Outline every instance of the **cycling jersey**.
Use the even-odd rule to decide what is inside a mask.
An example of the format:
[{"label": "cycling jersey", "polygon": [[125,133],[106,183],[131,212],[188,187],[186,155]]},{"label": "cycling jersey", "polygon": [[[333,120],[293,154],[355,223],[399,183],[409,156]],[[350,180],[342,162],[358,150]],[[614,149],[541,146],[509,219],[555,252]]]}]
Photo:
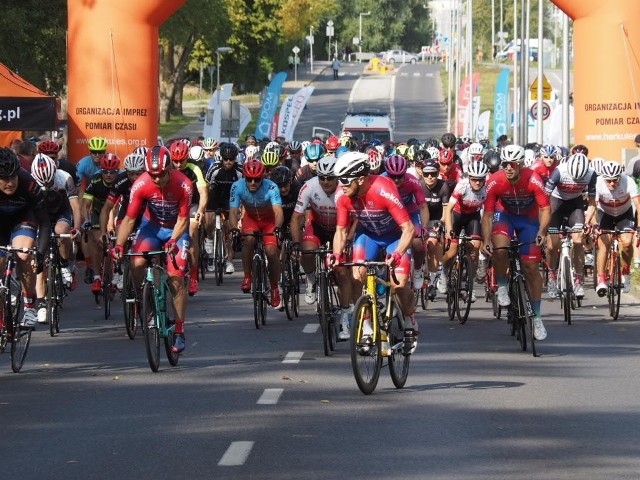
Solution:
[{"label": "cycling jersey", "polygon": [[451,190],[448,184],[442,179],[438,179],[432,188],[430,188],[425,184],[423,190],[425,194],[425,198],[429,211],[429,217],[430,221],[433,221],[442,219],[443,213],[443,206],[447,205],[449,201],[451,193]]},{"label": "cycling jersey", "polygon": [[479,212],[487,196],[485,184],[479,191],[474,191],[471,187],[469,179],[465,178],[461,182],[457,184],[451,197],[450,202],[454,204],[453,211],[462,214],[470,214]]},{"label": "cycling jersey", "polygon": [[218,209],[229,210],[229,200],[231,187],[233,183],[242,178],[242,167],[234,163],[234,168],[228,169],[223,168],[222,163],[214,163],[207,172],[207,179],[212,187],[209,194],[209,198],[207,206],[207,210],[213,211]]},{"label": "cycling jersey", "polygon": [[300,187],[306,182],[315,176],[316,176],[316,172],[310,169],[309,165],[305,165],[298,169],[295,175],[294,182],[298,184]]},{"label": "cycling jersey", "polygon": [[87,185],[91,182],[95,175],[101,171],[100,165],[95,163],[91,155],[83,157],[76,165],[77,176],[80,182],[85,181]]},{"label": "cycling jersey", "polygon": [[503,211],[516,216],[523,216],[537,220],[538,208],[549,207],[549,198],[545,192],[543,183],[538,174],[529,168],[521,167],[520,176],[517,182],[513,184],[506,178],[504,170],[500,170],[489,177],[486,186],[487,196],[484,206],[485,213],[493,213],[497,211]]},{"label": "cycling jersey", "polygon": [[[420,206],[425,203],[425,196],[420,183],[417,179],[411,175],[407,175],[405,174],[401,184],[397,186],[399,194],[403,203],[407,209],[410,215],[420,212]],[[382,176],[388,176],[386,172]]]},{"label": "cycling jersey", "polygon": [[596,184],[596,199],[597,209],[613,217],[617,217],[622,215],[631,208],[633,199],[638,197],[638,188],[635,182],[627,175],[623,174],[620,180],[614,189],[610,190],[605,181],[602,177],[598,177]]},{"label": "cycling jersey", "polygon": [[92,202],[91,211],[95,214],[99,215],[109,195],[109,191],[113,186],[113,184],[106,184],[102,177],[102,173],[95,174],[85,191],[83,198]]},{"label": "cycling jersey", "polygon": [[120,206],[117,217],[118,220],[122,220],[124,217],[128,208],[130,192],[132,183],[125,171],[124,172],[117,175],[112,187],[110,188],[107,200],[115,205],[120,199]]},{"label": "cycling jersey", "polygon": [[461,168],[457,163],[453,163],[448,173],[444,172],[442,166],[439,173],[439,178],[445,181],[449,186],[452,191],[458,182],[462,177],[463,173]]},{"label": "cycling jersey", "polygon": [[536,159],[533,163],[530,168],[539,175],[543,182],[546,183],[549,179],[552,173],[558,166],[558,162],[556,161],[548,168],[541,159]]},{"label": "cycling jersey", "polygon": [[545,189],[547,193],[556,198],[563,200],[568,200],[581,197],[583,192],[587,192],[590,197],[595,196],[595,188],[597,176],[590,167],[583,178],[577,181],[568,173],[568,163],[565,162],[557,167],[551,174],[545,185]]},{"label": "cycling jersey", "polygon": [[238,208],[242,205],[245,211],[245,216],[249,216],[258,221],[265,220],[273,221],[275,218],[272,206],[277,205],[281,206],[282,202],[278,186],[272,181],[268,179],[263,179],[259,188],[254,192],[249,191],[245,179],[240,179],[233,183],[230,193],[229,206],[232,208]]},{"label": "cycling jersey", "polygon": [[52,220],[62,216],[66,219],[70,219],[71,206],[68,199],[78,199],[78,190],[71,176],[66,172],[58,169],[55,174],[53,184],[49,189],[43,190],[43,194],[47,210],[49,215]]},{"label": "cycling jersey", "polygon": [[296,206],[299,193],[300,189],[292,184],[289,190],[289,192],[286,196],[282,196],[281,192],[281,197],[283,213],[283,226],[289,226],[294,210]]},{"label": "cycling jersey", "polygon": [[72,178],[76,186],[79,186],[81,182],[80,178],[79,178],[76,166],[71,162],[66,159],[62,158],[57,160],[58,165],[58,169],[67,172]]},{"label": "cycling jersey", "polygon": [[169,170],[171,178],[165,188],[160,188],[151,178],[147,172],[143,173],[131,186],[130,199],[126,215],[130,218],[136,218],[144,208],[143,221],[165,227],[172,228],[179,217],[189,217],[189,213],[193,188],[191,181],[183,174],[175,170]]},{"label": "cycling jersey", "polygon": [[202,171],[198,165],[191,161],[188,161],[185,167],[180,170],[179,171],[185,175],[191,181],[194,186],[192,196],[192,205],[198,205],[200,196],[197,188],[207,187],[208,185],[204,178]]},{"label": "cycling jersey", "polygon": [[335,232],[336,228],[336,204],[335,200],[338,189],[331,194],[327,194],[321,187],[318,178],[314,177],[305,183],[300,190],[297,200],[297,203],[294,211],[299,214],[303,215],[306,210],[310,210],[309,220],[319,226],[324,232]]},{"label": "cycling jersey", "polygon": [[401,200],[397,189],[393,181],[387,177],[376,175],[371,175],[367,178],[368,186],[364,193],[355,197],[346,196],[343,189],[339,189],[336,194],[337,226],[342,227],[348,227],[355,218],[359,223],[358,228],[369,235],[382,236],[393,234],[401,235],[399,225],[411,221],[408,212]]}]

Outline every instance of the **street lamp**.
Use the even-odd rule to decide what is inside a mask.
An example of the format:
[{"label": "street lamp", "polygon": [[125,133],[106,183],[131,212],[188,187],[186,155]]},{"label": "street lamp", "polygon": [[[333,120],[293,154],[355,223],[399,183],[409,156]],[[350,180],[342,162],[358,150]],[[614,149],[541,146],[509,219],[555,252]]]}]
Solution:
[{"label": "street lamp", "polygon": [[363,12],[359,13],[359,35],[358,39],[359,53],[359,62],[363,61],[362,60],[362,17],[371,15],[370,11],[365,13]]},{"label": "street lamp", "polygon": [[231,52],[233,50],[231,47],[223,46],[224,47],[219,47],[216,49],[217,65],[217,82],[216,89],[218,92],[218,105],[220,102],[220,95],[221,95],[219,91],[220,89],[220,55],[222,54]]}]

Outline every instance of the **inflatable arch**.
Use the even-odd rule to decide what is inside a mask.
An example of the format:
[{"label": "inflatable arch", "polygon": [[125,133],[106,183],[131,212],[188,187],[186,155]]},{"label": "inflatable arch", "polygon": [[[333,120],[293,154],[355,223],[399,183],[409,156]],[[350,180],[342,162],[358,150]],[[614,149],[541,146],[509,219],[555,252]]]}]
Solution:
[{"label": "inflatable arch", "polygon": [[574,75],[575,143],[587,144],[590,156],[597,156],[620,161],[622,148],[635,148],[634,138],[640,131],[640,3],[635,0],[551,0],[574,21]]},{"label": "inflatable arch", "polygon": [[159,53],[158,36],[159,26],[184,4],[185,0],[68,0],[68,158],[75,162],[88,154],[86,143],[92,136],[103,136],[110,142],[109,150],[123,158],[137,146],[148,146],[156,144],[159,115],[158,106]]}]

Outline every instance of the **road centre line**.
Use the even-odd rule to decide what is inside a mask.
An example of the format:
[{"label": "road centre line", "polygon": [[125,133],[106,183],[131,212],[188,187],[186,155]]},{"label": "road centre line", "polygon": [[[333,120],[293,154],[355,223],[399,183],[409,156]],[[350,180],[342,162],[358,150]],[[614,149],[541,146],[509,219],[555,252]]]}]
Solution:
[{"label": "road centre line", "polygon": [[266,405],[274,405],[278,403],[280,397],[285,389],[279,388],[271,388],[269,389],[265,389],[263,393],[259,399],[258,398],[257,404]]},{"label": "road centre line", "polygon": [[299,362],[304,354],[304,352],[288,352],[285,357],[282,363],[299,363]]},{"label": "road centre line", "polygon": [[303,329],[302,333],[310,333],[312,334],[317,332],[320,326],[318,323],[308,323]]},{"label": "road centre line", "polygon": [[231,443],[218,464],[218,466],[238,466],[243,465],[246,461],[254,445],[254,441],[236,441]]}]

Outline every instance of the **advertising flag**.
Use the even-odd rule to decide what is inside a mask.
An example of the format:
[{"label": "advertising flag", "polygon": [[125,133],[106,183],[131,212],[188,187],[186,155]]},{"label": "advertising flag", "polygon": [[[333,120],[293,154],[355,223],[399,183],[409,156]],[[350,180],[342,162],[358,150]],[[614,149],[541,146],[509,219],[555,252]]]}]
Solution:
[{"label": "advertising flag", "polygon": [[293,95],[288,96],[283,103],[280,111],[278,128],[277,133],[278,136],[283,136],[287,142],[292,141],[294,132],[303,110],[311,95],[315,87],[313,86],[305,86],[299,90]]},{"label": "advertising flag", "polygon": [[509,113],[508,109],[509,83],[509,69],[505,68],[501,70],[496,83],[494,102],[494,113],[493,144],[497,144],[497,138],[507,133]]},{"label": "advertising flag", "polygon": [[271,81],[266,91],[259,113],[256,126],[255,135],[258,139],[261,139],[267,137],[271,138],[271,128],[278,105],[279,99],[283,84],[287,76],[287,72],[278,72]]},{"label": "advertising flag", "polygon": [[471,132],[462,133],[465,131],[465,123],[470,126],[471,120],[471,107],[473,97],[477,94],[480,74],[476,72],[471,79],[467,76],[461,84],[459,89],[458,98],[458,110],[457,129],[458,135],[467,135]]}]

